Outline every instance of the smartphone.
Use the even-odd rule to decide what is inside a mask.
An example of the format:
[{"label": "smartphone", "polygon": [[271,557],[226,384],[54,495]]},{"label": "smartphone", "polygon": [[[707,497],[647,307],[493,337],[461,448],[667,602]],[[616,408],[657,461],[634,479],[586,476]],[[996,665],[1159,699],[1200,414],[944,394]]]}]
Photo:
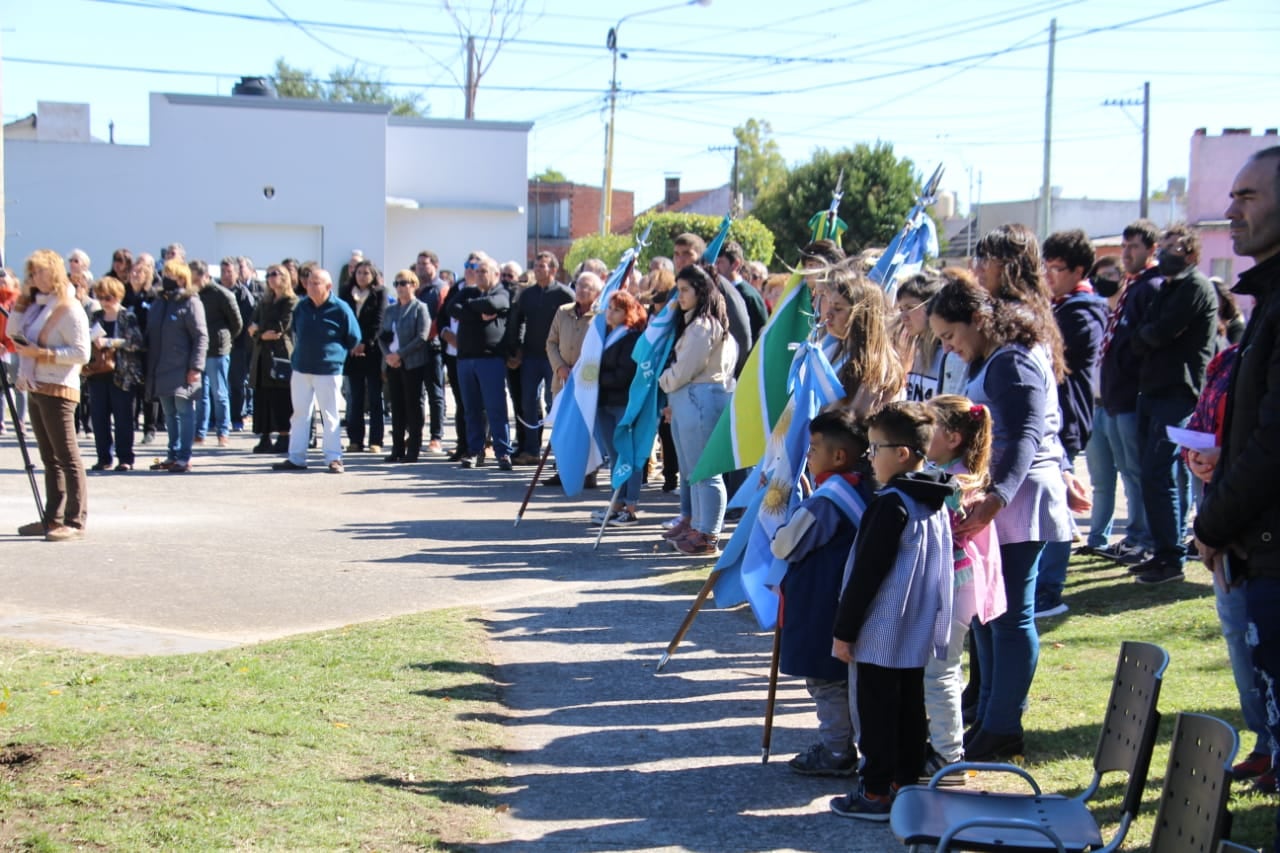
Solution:
[{"label": "smartphone", "polygon": [[15,343],[25,346],[29,343],[20,332],[13,332],[8,335]]}]

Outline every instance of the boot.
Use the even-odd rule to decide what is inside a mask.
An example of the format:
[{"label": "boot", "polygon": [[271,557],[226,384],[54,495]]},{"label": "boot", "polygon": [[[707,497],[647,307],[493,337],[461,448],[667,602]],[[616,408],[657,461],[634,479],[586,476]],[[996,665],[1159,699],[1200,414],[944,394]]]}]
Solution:
[{"label": "boot", "polygon": [[259,442],[253,447],[252,452],[256,454],[265,454],[273,452],[273,445],[269,434],[263,434]]},{"label": "boot", "polygon": [[280,453],[287,453],[289,448],[289,433],[282,433],[277,436],[274,447],[275,452]]}]

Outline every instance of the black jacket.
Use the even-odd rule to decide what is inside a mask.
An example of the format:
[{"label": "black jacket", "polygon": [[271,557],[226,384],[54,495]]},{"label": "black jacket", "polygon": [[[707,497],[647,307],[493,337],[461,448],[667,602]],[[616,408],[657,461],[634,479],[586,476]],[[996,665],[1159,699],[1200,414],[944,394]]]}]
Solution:
[{"label": "black jacket", "polygon": [[360,335],[360,343],[364,344],[366,354],[362,357],[356,357],[349,354],[344,367],[344,374],[350,375],[353,368],[368,370],[381,370],[382,353],[379,338],[383,320],[388,303],[385,285],[373,284],[362,305],[357,306],[353,293],[355,285],[353,280],[339,289],[339,298],[347,303],[356,317]]},{"label": "black jacket", "polygon": [[1280,576],[1280,493],[1275,486],[1280,480],[1280,256],[1275,256],[1242,274],[1233,292],[1253,296],[1257,301],[1245,333],[1227,399],[1220,459],[1195,519],[1195,535],[1207,545],[1218,548],[1232,546],[1246,553],[1245,573],[1257,576]]},{"label": "black jacket", "polygon": [[507,351],[513,355],[529,355],[546,359],[546,339],[557,310],[562,306],[574,302],[574,293],[566,286],[553,280],[545,290],[536,284],[525,289],[513,303],[507,325]]},{"label": "black jacket", "polygon": [[[510,307],[510,299],[508,291],[500,285],[496,285],[487,292],[483,292],[477,287],[463,287],[454,299],[452,293],[447,303],[451,316],[459,321],[457,336],[458,358],[470,358],[506,356],[505,333],[507,317]],[[497,315],[486,320],[485,315]]]},{"label": "black jacket", "polygon": [[229,355],[233,343],[240,335],[244,328],[244,322],[234,295],[229,289],[211,281],[200,289],[199,296],[204,308],[208,336],[207,357],[221,357]]},{"label": "black jacket", "polygon": [[1067,374],[1057,389],[1062,418],[1059,435],[1069,458],[1074,458],[1083,450],[1089,439],[1092,429],[1101,343],[1107,320],[1107,303],[1093,293],[1073,293],[1054,306],[1054,315],[1063,338]]},{"label": "black jacket", "polygon": [[1138,378],[1141,361],[1133,352],[1133,338],[1144,319],[1148,308],[1164,280],[1155,267],[1150,267],[1128,284],[1110,344],[1103,355],[1099,371],[1100,403],[1110,414],[1127,414],[1135,412],[1138,390]]},{"label": "black jacket", "polygon": [[631,356],[641,333],[636,330],[631,330],[612,345],[604,349],[601,358],[598,382],[598,402],[599,406],[624,407],[628,404],[630,387],[636,373],[637,366]]},{"label": "black jacket", "polygon": [[1193,405],[1203,387],[1206,369],[1213,352],[1217,326],[1218,304],[1215,288],[1197,268],[1190,267],[1176,277],[1166,279],[1153,298],[1133,340],[1133,351],[1142,359],[1137,385],[1141,394],[1164,398],[1185,398]]}]

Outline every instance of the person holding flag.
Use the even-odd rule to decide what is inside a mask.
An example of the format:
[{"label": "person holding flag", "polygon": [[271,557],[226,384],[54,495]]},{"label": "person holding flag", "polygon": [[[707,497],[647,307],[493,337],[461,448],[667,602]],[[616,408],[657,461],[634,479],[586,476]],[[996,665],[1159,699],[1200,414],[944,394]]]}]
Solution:
[{"label": "person holding flag", "polygon": [[[614,467],[628,461],[619,455],[615,439],[616,430],[626,411],[630,391],[637,369],[633,356],[636,344],[646,325],[646,312],[634,295],[619,289],[609,297],[605,314],[607,334],[600,362],[598,383],[599,393],[596,414],[596,436]],[[621,488],[620,499],[603,512],[592,514],[593,521],[598,524],[607,518],[609,525],[631,525],[637,522],[636,512],[643,474],[640,468],[631,466]]]}]

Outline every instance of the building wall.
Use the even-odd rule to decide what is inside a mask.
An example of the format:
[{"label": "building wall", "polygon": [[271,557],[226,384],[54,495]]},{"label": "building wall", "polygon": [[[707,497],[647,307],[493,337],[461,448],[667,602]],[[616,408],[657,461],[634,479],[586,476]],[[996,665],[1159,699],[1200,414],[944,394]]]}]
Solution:
[{"label": "building wall", "polygon": [[[1059,231],[1081,228],[1092,238],[1118,235],[1130,223],[1140,217],[1140,206],[1138,200],[1106,200],[1063,198],[1052,198],[1051,217],[1051,231]],[[978,237],[1001,225],[1019,222],[1037,230],[1040,202],[1038,198],[1028,200],[985,203],[978,208]],[[1186,217],[1182,203],[1153,202],[1149,206],[1149,217],[1158,225],[1163,226]]]},{"label": "building wall", "polygon": [[1234,255],[1224,211],[1230,202],[1229,192],[1236,175],[1251,155],[1265,148],[1280,144],[1280,138],[1274,128],[1256,136],[1247,131],[1210,136],[1202,129],[1192,135],[1190,143],[1190,168],[1188,186],[1188,220],[1199,227],[1202,243],[1200,269],[1208,275],[1220,275],[1228,282],[1254,265],[1252,259]]}]

